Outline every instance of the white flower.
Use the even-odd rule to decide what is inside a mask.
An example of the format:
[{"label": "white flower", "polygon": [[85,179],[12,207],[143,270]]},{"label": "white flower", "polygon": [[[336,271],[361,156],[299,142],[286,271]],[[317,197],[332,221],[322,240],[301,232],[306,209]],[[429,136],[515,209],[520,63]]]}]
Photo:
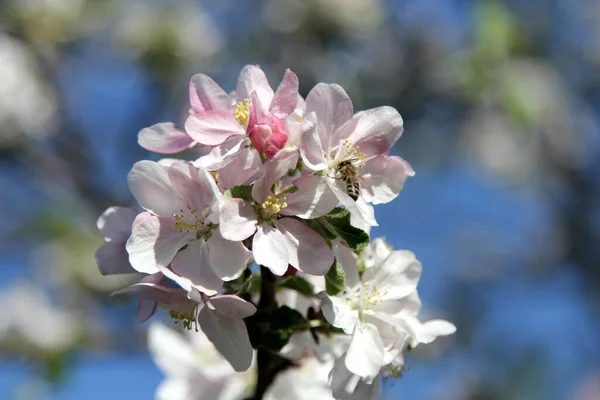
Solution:
[{"label": "white flower", "polygon": [[236,373],[229,363],[218,352],[202,332],[190,331],[184,336],[158,323],[152,323],[149,328],[148,337],[149,349],[154,361],[167,377],[156,390],[156,400],[204,400],[208,399],[221,400],[236,400],[251,394],[251,387],[253,383],[254,375],[253,369],[243,373]]}]

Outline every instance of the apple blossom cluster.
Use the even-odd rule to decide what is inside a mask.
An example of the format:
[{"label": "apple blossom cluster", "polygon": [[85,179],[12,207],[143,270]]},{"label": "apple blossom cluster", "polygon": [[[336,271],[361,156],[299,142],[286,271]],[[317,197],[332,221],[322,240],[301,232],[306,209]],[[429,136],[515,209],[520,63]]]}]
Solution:
[{"label": "apple blossom cluster", "polygon": [[[389,202],[399,195],[406,179],[415,174],[406,160],[387,154],[403,132],[403,120],[395,109],[384,106],[356,113],[346,92],[339,85],[319,83],[303,99],[298,92],[298,78],[289,69],[274,92],[261,68],[247,65],[240,73],[235,92],[229,94],[203,73],[193,76],[189,84],[190,111],[182,130],[172,123],[160,123],[139,132],[139,145],[148,150],[163,154],[182,153],[182,158],[137,162],[128,175],[129,188],[143,211],[120,207],[109,207],[97,221],[105,242],[95,255],[102,274],[142,273],[141,281],[116,292],[139,298],[138,319],[146,321],[160,308],[167,311],[171,318],[193,334],[205,336],[234,371],[246,371],[252,366],[256,349],[290,361],[263,397],[276,399],[276,383],[311,358],[328,371],[315,379],[326,384],[329,398],[354,399],[375,398],[380,379],[402,375],[404,351],[455,331],[454,325],[438,319],[422,324],[417,318],[421,304],[416,289],[422,266],[410,251],[394,251],[381,239],[370,242],[369,227],[377,225],[373,205]],[[193,375],[171,366],[163,368],[168,375],[179,375],[172,391],[194,388]],[[202,371],[202,364],[189,361],[195,371],[211,380],[214,374]],[[167,351],[151,343],[154,353]],[[159,398],[189,398],[173,394]],[[258,374],[266,368],[258,360]]]}]

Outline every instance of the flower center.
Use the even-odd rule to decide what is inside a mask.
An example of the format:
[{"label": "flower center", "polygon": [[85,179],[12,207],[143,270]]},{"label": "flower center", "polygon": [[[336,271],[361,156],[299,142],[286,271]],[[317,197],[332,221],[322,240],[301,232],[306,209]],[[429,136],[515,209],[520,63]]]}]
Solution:
[{"label": "flower center", "polygon": [[288,207],[286,200],[285,194],[280,194],[276,195],[268,196],[266,201],[262,205],[262,207],[266,213],[271,214],[277,214],[284,208]]},{"label": "flower center", "polygon": [[[351,162],[352,163],[361,161],[366,158],[366,154],[359,151],[360,146],[353,146],[355,145],[347,139],[343,141],[342,146],[341,152],[343,152],[343,156],[339,159],[338,164]],[[362,163],[358,165],[359,168],[365,166]]]},{"label": "flower center", "polygon": [[391,363],[383,367],[381,372],[384,382],[387,382],[388,379],[398,379],[403,377],[405,371],[410,370],[410,367],[405,365],[398,366]]},{"label": "flower center", "polygon": [[371,308],[382,302],[383,302],[383,297],[387,295],[388,291],[383,292],[379,291],[376,285],[371,286],[370,282],[367,282],[353,290],[352,292],[348,293],[347,302],[352,309],[359,310]]},{"label": "flower center", "polygon": [[185,232],[198,231],[205,233],[205,231],[210,230],[210,228],[203,224],[203,220],[207,213],[208,209],[203,212],[199,216],[197,210],[193,209],[190,205],[186,205],[186,209],[180,209],[180,214],[174,214],[174,222],[173,226],[181,232]]},{"label": "flower center", "polygon": [[242,101],[237,103],[236,108],[234,112],[234,116],[237,121],[245,128],[247,128],[249,120],[250,114],[250,103],[249,99],[245,99]]},{"label": "flower center", "polygon": [[198,326],[197,317],[198,319],[198,307],[195,305],[188,310],[183,311],[171,310],[169,311],[169,315],[175,320],[174,323],[177,324],[181,321],[183,328],[189,330],[193,329],[197,332],[199,331]]}]

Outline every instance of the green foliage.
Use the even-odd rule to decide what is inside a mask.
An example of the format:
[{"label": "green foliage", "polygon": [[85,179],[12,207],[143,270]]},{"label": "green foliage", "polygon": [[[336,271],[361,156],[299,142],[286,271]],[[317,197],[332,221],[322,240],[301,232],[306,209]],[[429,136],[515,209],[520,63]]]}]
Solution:
[{"label": "green foliage", "polygon": [[279,282],[280,286],[296,291],[305,296],[310,297],[314,296],[314,288],[311,282],[304,278],[300,276],[294,275],[295,276],[290,276],[282,278]]},{"label": "green foliage", "polygon": [[257,313],[250,317],[245,319],[251,343],[254,348],[263,348],[270,351],[277,352],[288,342],[290,337],[296,332],[305,330],[310,327],[309,322],[297,311],[287,306],[283,306],[273,311],[262,311]]},{"label": "green foliage", "polygon": [[350,212],[344,208],[337,207],[328,214],[319,218],[310,221],[310,226],[318,232],[322,234],[326,239],[331,240],[338,238],[345,242],[352,250],[359,251],[365,248],[369,243],[369,237],[368,233],[351,225],[350,220]]},{"label": "green foliage", "polygon": [[239,198],[248,201],[252,201],[252,185],[239,185],[231,188],[225,191],[223,195],[225,199]]},{"label": "green foliage", "polygon": [[339,262],[335,259],[333,264],[325,276],[326,289],[326,293],[331,296],[337,295],[342,292],[346,288],[345,279],[345,273],[342,267]]}]

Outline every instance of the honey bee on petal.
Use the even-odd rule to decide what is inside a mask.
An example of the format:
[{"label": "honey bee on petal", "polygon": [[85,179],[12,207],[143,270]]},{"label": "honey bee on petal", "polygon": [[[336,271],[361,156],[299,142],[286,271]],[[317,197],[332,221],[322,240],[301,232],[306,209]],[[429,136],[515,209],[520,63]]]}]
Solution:
[{"label": "honey bee on petal", "polygon": [[360,186],[358,170],[357,166],[354,165],[352,160],[346,160],[338,163],[335,169],[338,176],[336,178],[341,180],[345,183],[346,187],[346,192],[355,202],[360,195]]}]

